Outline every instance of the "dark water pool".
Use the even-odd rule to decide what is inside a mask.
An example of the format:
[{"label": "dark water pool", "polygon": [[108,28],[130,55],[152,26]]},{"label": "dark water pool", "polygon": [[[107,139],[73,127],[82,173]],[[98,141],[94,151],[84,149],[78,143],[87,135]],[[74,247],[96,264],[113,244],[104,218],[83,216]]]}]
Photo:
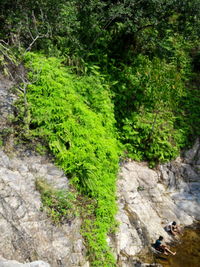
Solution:
[{"label": "dark water pool", "polygon": [[171,247],[172,251],[176,251],[177,252],[175,256],[167,256],[156,258],[154,259],[156,263],[160,263],[164,267],[200,267],[200,223],[193,228],[189,228],[184,230],[184,233],[182,237],[181,236],[181,241],[178,245]]}]

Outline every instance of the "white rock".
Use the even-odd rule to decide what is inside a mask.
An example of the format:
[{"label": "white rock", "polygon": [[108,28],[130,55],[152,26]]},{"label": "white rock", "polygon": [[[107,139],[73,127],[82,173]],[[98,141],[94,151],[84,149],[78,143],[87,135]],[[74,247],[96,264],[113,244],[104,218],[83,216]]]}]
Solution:
[{"label": "white rock", "polygon": [[[171,238],[164,229],[166,224],[173,220],[182,225],[191,225],[195,219],[200,219],[200,179],[199,174],[195,171],[196,165],[193,164],[193,160],[197,160],[195,155],[200,154],[200,148],[196,145],[194,149],[187,154],[187,159],[191,159],[185,161],[180,158],[171,163],[160,166],[159,171],[155,171],[148,168],[145,164],[134,162],[129,162],[124,164],[121,169],[118,181],[118,209],[117,219],[120,223],[119,230],[116,236],[116,253],[121,262],[121,266],[128,266],[128,259],[134,256],[141,251],[148,243],[149,245],[157,239],[159,235],[162,235],[166,241],[170,241]],[[191,164],[183,162],[190,162]]]}]

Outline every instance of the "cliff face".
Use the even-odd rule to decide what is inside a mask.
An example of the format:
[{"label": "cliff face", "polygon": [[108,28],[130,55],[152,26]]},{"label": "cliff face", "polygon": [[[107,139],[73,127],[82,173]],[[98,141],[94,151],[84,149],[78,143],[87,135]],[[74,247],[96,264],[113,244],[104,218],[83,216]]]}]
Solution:
[{"label": "cliff face", "polygon": [[[13,82],[0,76],[0,106],[1,120],[0,127],[1,137],[6,140],[6,146],[3,151],[0,147],[0,230],[1,241],[0,246],[0,266],[18,266],[20,263],[4,260],[14,260],[22,262],[29,262],[39,260],[46,261],[32,262],[30,266],[49,266],[48,263],[52,266],[70,266],[87,266],[88,264],[85,259],[85,249],[82,238],[80,234],[80,226],[81,222],[79,218],[75,218],[71,223],[66,223],[59,226],[53,225],[50,220],[41,209],[42,205],[40,195],[35,186],[35,182],[37,178],[43,178],[54,187],[60,189],[64,189],[68,188],[68,179],[61,170],[54,166],[48,158],[39,156],[28,150],[15,151],[12,141],[12,137],[7,119],[14,112],[13,103],[15,96],[10,92]],[[10,138],[5,134],[8,130]],[[19,265],[23,267],[28,265]]]},{"label": "cliff face", "polygon": [[160,234],[164,237],[166,241],[170,241],[171,237],[165,232],[164,227],[167,223],[175,220],[183,226],[190,225],[196,220],[200,220],[200,145],[198,139],[192,149],[186,152],[182,158],[178,158],[174,161],[170,163],[162,165],[156,170],[149,169],[145,163],[127,162],[122,166],[118,181],[118,201],[119,211],[117,217],[120,223],[119,230],[115,237],[114,241],[111,242],[118,258],[118,266],[134,266],[133,264],[136,254],[145,252],[158,237]]},{"label": "cliff face", "polygon": [[28,155],[23,157],[10,157],[0,150],[0,215],[1,237],[0,251],[2,256],[7,259],[14,259],[22,262],[27,261],[32,261],[38,259],[42,259],[55,266],[81,266],[85,264],[84,255],[85,251],[80,233],[80,220],[77,218],[70,223],[55,227],[40,209],[42,205],[39,192],[35,190],[35,180],[39,177],[45,179],[55,187],[60,189],[67,188],[68,184],[67,177],[46,158],[39,156]]},{"label": "cliff face", "polygon": [[[80,232],[81,221],[77,218],[70,223],[54,226],[44,213],[40,211],[42,205],[40,195],[35,188],[35,180],[39,177],[44,179],[54,187],[59,189],[68,188],[68,179],[61,170],[54,166],[50,159],[36,154],[29,150],[15,151],[12,142],[12,138],[7,138],[6,132],[9,127],[7,117],[15,111],[12,104],[16,96],[9,90],[14,83],[0,76],[0,132],[6,140],[6,146],[4,150],[0,148],[0,231],[1,238],[0,249],[0,266],[58,266],[68,267],[89,266],[89,264],[85,259],[86,252]],[[109,241],[118,260],[118,266],[136,266],[137,253],[145,253],[159,235],[163,235],[166,241],[170,241],[170,236],[165,232],[164,227],[168,222],[174,220],[183,225],[190,225],[196,220],[200,220],[200,145],[198,139],[193,148],[186,152],[184,156],[170,163],[161,166],[156,170],[149,169],[146,163],[127,162],[122,165],[117,185],[118,189],[117,193],[119,210],[117,217],[119,224],[119,230]],[[32,262],[28,265],[18,262]]]}]

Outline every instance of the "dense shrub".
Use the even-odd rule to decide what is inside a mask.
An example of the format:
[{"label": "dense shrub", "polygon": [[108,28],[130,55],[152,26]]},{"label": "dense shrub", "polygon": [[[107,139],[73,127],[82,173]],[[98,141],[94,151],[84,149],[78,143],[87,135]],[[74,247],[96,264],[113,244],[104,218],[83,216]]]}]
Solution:
[{"label": "dense shrub", "polygon": [[[27,99],[31,117],[30,121],[31,135],[38,136],[47,142],[51,151],[54,155],[57,163],[66,173],[71,178],[71,182],[76,185],[79,191],[84,193],[94,199],[96,204],[92,208],[94,216],[94,220],[84,224],[83,234],[88,242],[89,249],[93,265],[98,266],[103,262],[109,266],[114,265],[114,260],[109,251],[106,241],[106,235],[115,223],[114,217],[116,212],[115,195],[115,181],[118,168],[118,160],[119,148],[115,136],[113,106],[109,97],[109,89],[101,75],[96,71],[96,75],[82,77],[78,77],[70,73],[70,71],[63,67],[59,59],[53,58],[48,58],[31,53],[26,54],[27,67],[30,69],[29,78],[35,81],[27,90]],[[88,224],[93,228],[87,228]]]},{"label": "dense shrub", "polygon": [[199,114],[196,102],[198,98],[194,99],[191,95],[198,94],[197,90],[190,88],[188,81],[191,75],[190,59],[185,51],[179,49],[179,52],[175,49],[172,57],[168,63],[165,59],[160,59],[156,56],[151,60],[148,56],[138,55],[129,66],[125,65],[121,66],[122,70],[121,72],[118,71],[118,83],[114,86],[115,96],[115,112],[122,142],[124,143],[127,150],[128,156],[136,160],[148,160],[153,166],[155,163],[164,162],[173,159],[180,153],[180,149],[187,145],[191,132],[195,137],[194,130],[194,123],[191,115],[185,116],[188,109],[188,104],[194,106],[192,114],[197,119]]},{"label": "dense shrub", "polygon": [[[118,165],[119,147],[116,137],[115,122],[117,127],[117,134],[124,146],[128,156],[138,160],[148,160],[152,167],[157,163],[171,160],[179,154],[180,149],[184,147],[199,134],[200,125],[199,58],[199,19],[200,9],[199,0],[178,1],[174,0],[126,0],[122,1],[48,0],[0,0],[0,66],[5,74],[20,81],[19,73],[13,76],[25,55],[26,65],[29,70],[29,79],[31,83],[26,91],[28,83],[24,74],[21,80],[25,82],[20,89],[24,95],[18,103],[21,107],[21,113],[17,119],[17,125],[20,117],[22,123],[17,127],[27,146],[27,141],[35,146],[35,142],[30,142],[30,138],[44,140],[34,147],[40,154],[47,150],[40,145],[46,143],[53,154],[58,165],[62,167],[79,191],[90,199],[86,206],[82,233],[87,241],[90,260],[94,266],[113,266],[115,262],[106,243],[106,234],[115,226],[114,217],[116,211],[115,200],[115,182]],[[53,57],[49,58],[38,54],[26,53],[31,50]],[[62,57],[63,66],[57,57]],[[79,75],[72,74],[72,66],[74,73]]]}]

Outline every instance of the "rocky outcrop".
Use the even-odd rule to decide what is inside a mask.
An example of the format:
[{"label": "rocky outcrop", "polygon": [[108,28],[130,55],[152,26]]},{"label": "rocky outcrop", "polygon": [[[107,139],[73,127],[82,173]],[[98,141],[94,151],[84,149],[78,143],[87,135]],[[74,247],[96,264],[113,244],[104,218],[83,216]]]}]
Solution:
[{"label": "rocky outcrop", "polygon": [[20,153],[16,151],[12,141],[7,140],[6,132],[10,126],[7,117],[14,114],[13,100],[17,97],[12,94],[11,87],[15,84],[8,79],[0,75],[0,133],[6,141],[6,151],[0,148],[0,235],[1,239],[0,246],[0,266],[16,266],[45,267],[50,266],[55,267],[59,266],[68,267],[88,266],[88,262],[85,259],[85,247],[80,232],[80,228],[81,222],[79,218],[75,218],[73,221],[59,225],[53,225],[51,221],[41,209],[42,205],[41,201],[40,194],[35,187],[35,182],[37,178],[42,178],[54,187],[58,189],[68,189],[68,180],[64,173],[51,162],[49,158],[37,155],[29,150],[21,149]]},{"label": "rocky outcrop", "polygon": [[161,181],[166,185],[171,197],[175,204],[181,211],[185,211],[186,214],[190,215],[193,219],[200,220],[200,144],[198,139],[197,139],[192,149],[188,150],[185,154],[183,158],[179,158],[173,162],[160,166],[161,176]]},{"label": "rocky outcrop", "polygon": [[18,261],[12,260],[7,260],[3,258],[0,258],[0,267],[49,267],[51,266],[47,263],[42,261],[36,261],[29,263],[25,263],[25,264],[17,262]]},{"label": "rocky outcrop", "polygon": [[[0,267],[13,267],[17,266],[44,267],[52,266],[75,267],[81,266],[89,267],[89,263],[85,259],[85,249],[80,232],[81,221],[77,217],[70,223],[66,223],[59,226],[54,226],[41,209],[42,205],[39,192],[35,190],[35,180],[39,177],[44,179],[54,187],[60,189],[68,189],[68,180],[64,173],[51,162],[49,158],[37,155],[29,150],[11,154],[8,146],[6,150],[0,149],[0,232],[1,239],[0,246]],[[117,216],[119,223],[119,229],[117,233],[108,239],[118,262],[118,267],[150,266],[139,261],[137,256],[147,252],[151,245],[159,235],[163,235],[166,241],[173,239],[164,231],[164,226],[170,221],[174,220],[183,225],[190,225],[196,220],[200,220],[200,145],[198,139],[195,144],[182,158],[178,158],[173,162],[159,166],[156,170],[149,169],[146,163],[127,162],[122,165],[117,185],[118,189],[117,193],[119,210]],[[8,126],[7,117],[14,112],[13,101],[15,97],[9,89],[14,83],[0,76],[0,132],[5,138]],[[13,150],[12,138],[10,146]]]},{"label": "rocky outcrop", "polygon": [[63,224],[59,226],[53,225],[46,215],[41,210],[41,202],[40,195],[35,188],[35,180],[39,177],[45,179],[56,188],[61,189],[68,188],[68,182],[67,178],[62,171],[53,165],[47,158],[40,156],[35,156],[31,155],[22,157],[15,157],[11,158],[1,150],[0,155],[0,230],[1,234],[0,251],[1,256],[7,259],[14,259],[23,262],[41,259],[51,264],[51,266],[83,266],[86,262],[84,258],[85,250],[80,232],[80,220],[77,218],[70,223]]},{"label": "rocky outcrop", "polygon": [[169,222],[174,220],[184,226],[192,224],[196,220],[200,220],[200,145],[198,139],[193,148],[185,153],[184,158],[178,158],[173,162],[159,166],[157,170],[149,169],[146,163],[128,162],[124,163],[121,169],[118,181],[118,204],[119,210],[117,216],[119,223],[119,230],[114,239],[111,243],[118,259],[118,266],[134,266],[133,263],[138,254],[145,253],[151,247],[151,243],[155,241],[160,234],[169,242],[173,239],[164,231],[164,226]]},{"label": "rocky outcrop", "polygon": [[8,115],[13,113],[13,108],[14,110],[13,104],[12,106],[14,100],[16,99],[16,95],[12,93],[11,89],[14,84],[14,82],[9,79],[6,78],[0,74],[0,119],[0,131],[4,129],[7,125],[7,119]]}]

